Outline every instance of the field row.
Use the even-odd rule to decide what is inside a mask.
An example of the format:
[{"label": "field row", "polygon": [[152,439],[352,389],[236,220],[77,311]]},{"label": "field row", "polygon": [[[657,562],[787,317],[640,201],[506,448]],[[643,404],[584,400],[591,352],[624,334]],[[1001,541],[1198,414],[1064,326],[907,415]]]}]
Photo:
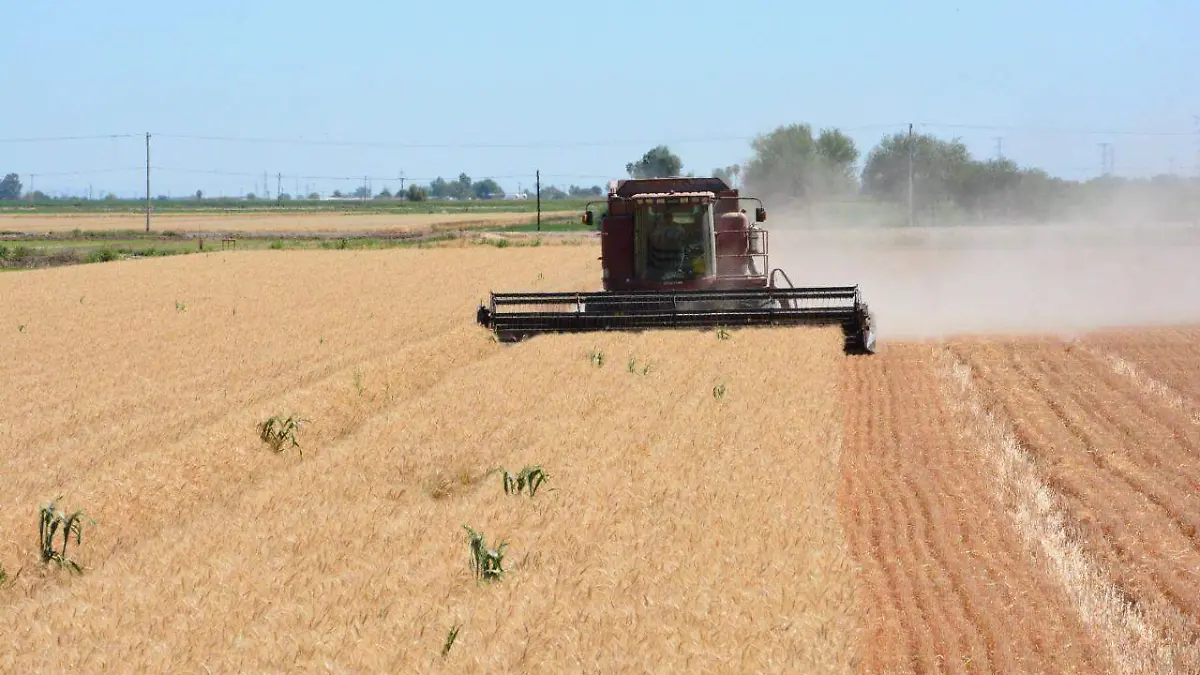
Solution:
[{"label": "field row", "polygon": [[[1200,331],[1163,331],[1099,335],[1078,343],[1030,339],[957,341],[947,345],[896,345],[872,359],[845,361],[847,406],[844,485],[839,500],[866,591],[864,662],[869,672],[1200,672],[1200,454],[1200,422],[1186,411],[1200,381],[1200,361],[1194,350]],[[1121,366],[1135,361],[1140,372]]]}]

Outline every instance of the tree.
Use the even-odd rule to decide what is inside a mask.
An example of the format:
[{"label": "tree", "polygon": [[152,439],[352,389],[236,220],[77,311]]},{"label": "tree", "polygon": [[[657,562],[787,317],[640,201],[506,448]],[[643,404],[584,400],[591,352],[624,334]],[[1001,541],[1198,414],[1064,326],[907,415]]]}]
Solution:
[{"label": "tree", "polygon": [[489,178],[474,182],[471,187],[471,191],[475,198],[481,199],[504,198],[505,192],[495,180]]},{"label": "tree", "polygon": [[581,198],[601,196],[603,193],[603,189],[597,185],[587,188],[575,185],[570,185],[567,192],[570,197],[577,198]]},{"label": "tree", "polygon": [[0,201],[14,201],[20,198],[22,190],[22,186],[17,173],[8,173],[0,182]]},{"label": "tree", "polygon": [[649,178],[679,176],[682,170],[682,161],[664,145],[660,145],[646,152],[638,162],[631,162],[626,165],[626,170],[632,178]]},{"label": "tree", "polygon": [[711,175],[721,180],[731,187],[735,187],[737,178],[740,173],[740,166],[735,164],[722,168],[717,168],[713,169]]},{"label": "tree", "polygon": [[958,139],[948,141],[924,134],[913,135],[910,142],[907,133],[896,133],[883,139],[869,154],[862,173],[863,188],[866,194],[895,201],[907,201],[909,149],[913,155],[914,207],[921,208],[952,198],[955,187],[962,190],[971,159],[966,146]]},{"label": "tree", "polygon": [[334,190],[332,194],[333,199],[334,198],[341,198],[345,195],[339,190]]},{"label": "tree", "polygon": [[417,202],[425,201],[428,195],[425,189],[416,184],[411,184],[406,192],[408,201]]},{"label": "tree", "polygon": [[386,186],[375,196],[375,199],[386,200],[391,199],[392,195],[390,191]]},{"label": "tree", "polygon": [[361,199],[366,199],[370,197],[370,193],[369,189],[365,186],[361,186],[356,188],[352,194],[353,197]]},{"label": "tree", "polygon": [[250,192],[246,194],[245,198],[248,200],[252,201],[257,199],[256,193]]},{"label": "tree", "polygon": [[448,184],[444,179],[439,176],[430,182],[429,193],[434,199],[443,199],[451,195]]},{"label": "tree", "polygon": [[778,127],[768,134],[758,136],[751,143],[754,155],[745,168],[746,183],[756,191],[765,195],[778,195],[809,198],[819,195],[844,194],[855,189],[854,166],[859,154],[852,139],[836,129],[823,129],[815,139],[809,124],[793,124]]},{"label": "tree", "polygon": [[203,191],[198,189],[195,193],[195,198],[198,202],[199,201],[203,200]]},{"label": "tree", "polygon": [[318,200],[321,198],[320,197],[319,193],[315,192],[310,192],[307,197],[310,200]]},{"label": "tree", "polygon": [[567,193],[557,187],[551,186],[544,186],[541,190],[541,198],[544,200],[559,200],[567,198]]}]

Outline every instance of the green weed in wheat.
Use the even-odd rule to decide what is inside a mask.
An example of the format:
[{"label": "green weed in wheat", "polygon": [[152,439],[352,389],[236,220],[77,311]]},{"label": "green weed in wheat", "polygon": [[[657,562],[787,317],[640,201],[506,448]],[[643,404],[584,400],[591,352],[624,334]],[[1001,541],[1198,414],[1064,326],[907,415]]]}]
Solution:
[{"label": "green weed in wheat", "polygon": [[277,453],[282,452],[286,443],[290,442],[291,447],[296,447],[302,457],[304,452],[296,438],[295,433],[306,420],[293,416],[288,416],[285,420],[277,415],[269,418],[259,425],[260,439],[271,447],[273,451]]},{"label": "green weed in wheat", "polygon": [[442,656],[445,657],[449,652],[461,628],[461,624],[455,624],[449,631],[443,645],[442,652]]},{"label": "green weed in wheat", "polygon": [[487,475],[494,473],[500,473],[502,477],[502,485],[505,493],[509,495],[519,495],[522,491],[526,491],[532,499],[536,492],[542,484],[550,476],[538,465],[524,467],[519,473],[515,474],[500,467],[490,470]]},{"label": "green weed in wheat", "polygon": [[[78,573],[82,572],[82,568],[73,560],[67,556],[68,544],[73,534],[77,546],[81,545],[82,539],[83,511],[76,511],[69,514],[57,509],[57,499],[39,510],[39,543],[43,564],[53,561]],[[55,537],[61,532],[61,548],[55,549]]]},{"label": "green weed in wheat", "polygon": [[469,536],[469,543],[471,558],[470,562],[472,571],[478,581],[488,582],[500,579],[504,573],[503,560],[507,543],[502,541],[495,549],[489,548],[483,535],[475,531],[467,525],[463,525]]}]

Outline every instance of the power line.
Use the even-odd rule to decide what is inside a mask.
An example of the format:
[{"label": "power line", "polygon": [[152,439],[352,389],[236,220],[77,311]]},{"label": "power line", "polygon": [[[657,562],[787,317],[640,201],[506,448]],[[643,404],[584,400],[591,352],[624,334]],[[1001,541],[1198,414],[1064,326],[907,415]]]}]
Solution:
[{"label": "power line", "polygon": [[91,169],[68,171],[42,171],[30,172],[35,175],[44,177],[89,175],[107,173],[141,171],[145,168],[137,165],[136,167],[127,167],[107,168]]},{"label": "power line", "polygon": [[1190,132],[1171,131],[1132,130],[1036,127],[966,124],[924,122],[917,125],[923,127],[1002,132],[1035,135],[1079,135],[1083,136],[1094,135],[1129,136],[1162,137],[1183,137],[1190,136]]},{"label": "power line", "polygon": [[133,138],[140,137],[142,134],[106,134],[104,135],[68,136],[44,137],[6,138],[0,138],[0,143],[20,143],[43,142],[76,141],[81,140],[98,140],[124,138]]}]

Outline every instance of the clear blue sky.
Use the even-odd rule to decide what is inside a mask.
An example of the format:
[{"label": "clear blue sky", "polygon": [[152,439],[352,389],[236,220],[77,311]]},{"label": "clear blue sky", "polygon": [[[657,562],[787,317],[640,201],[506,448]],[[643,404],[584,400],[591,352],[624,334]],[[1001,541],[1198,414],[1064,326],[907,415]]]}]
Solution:
[{"label": "clear blue sky", "polygon": [[[1114,143],[1117,174],[1195,173],[1200,145],[1192,115],[1200,115],[1200,1],[1084,2],[1080,1],[787,3],[778,0],[564,3],[227,2],[60,2],[4,2],[0,79],[0,139],[153,132],[154,193],[231,193],[258,188],[262,172],[285,174],[284,189],[350,190],[362,182],[289,176],[455,177],[461,170],[476,178],[493,175],[510,192],[540,168],[546,184],[603,184],[655,143],[667,143],[683,158],[685,171],[703,172],[749,158],[749,137],[795,121],[849,129],[864,156],[882,135],[915,121],[922,131],[963,138],[977,156],[993,156],[1000,135],[1006,157],[1068,177],[1085,178],[1100,171],[1100,142]],[[0,142],[0,172],[34,173],[38,190],[141,192],[142,138],[66,142]],[[166,134],[378,143],[360,146],[203,141]],[[1043,128],[1171,133],[1179,135],[1032,133]],[[188,173],[180,169],[255,174],[246,176]],[[937,125],[979,125],[1008,129],[957,128]]]}]

